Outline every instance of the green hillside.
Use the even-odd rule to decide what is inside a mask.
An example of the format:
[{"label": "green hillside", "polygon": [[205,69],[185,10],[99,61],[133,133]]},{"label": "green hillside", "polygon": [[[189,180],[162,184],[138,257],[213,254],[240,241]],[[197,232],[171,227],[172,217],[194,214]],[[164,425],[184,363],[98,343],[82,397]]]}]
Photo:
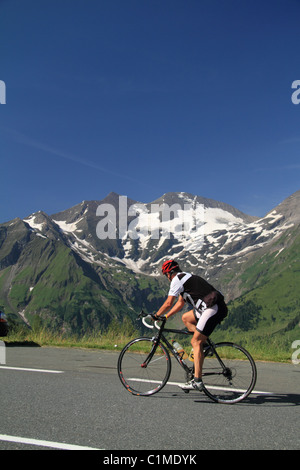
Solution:
[{"label": "green hillside", "polygon": [[123,317],[128,317],[135,321],[137,312],[141,309],[157,308],[162,295],[160,284],[152,277],[135,274],[120,265],[108,269],[85,262],[60,239],[40,237],[30,234],[28,230],[22,221],[16,221],[14,231],[10,230],[10,237],[5,237],[2,227],[2,264],[4,268],[0,272],[0,308],[4,309],[9,319],[17,322],[21,321],[20,312],[31,326],[38,326],[55,331],[61,331],[67,334],[81,334],[91,331],[105,329],[114,318],[122,323]]}]

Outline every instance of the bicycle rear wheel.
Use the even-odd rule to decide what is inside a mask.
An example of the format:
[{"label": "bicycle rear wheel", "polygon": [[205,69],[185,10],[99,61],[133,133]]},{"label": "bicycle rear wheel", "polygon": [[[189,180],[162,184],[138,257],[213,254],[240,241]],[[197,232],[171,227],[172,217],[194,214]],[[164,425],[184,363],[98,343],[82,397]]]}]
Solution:
[{"label": "bicycle rear wheel", "polygon": [[221,403],[227,403],[231,404],[239,402],[244,399],[250,394],[254,387],[256,382],[257,374],[255,363],[250,354],[242,347],[229,342],[215,344],[216,355],[213,351],[211,347],[206,350],[202,377],[204,385],[204,391],[207,396],[216,402]]},{"label": "bicycle rear wheel", "polygon": [[[152,395],[162,389],[168,381],[171,371],[171,362],[169,353],[162,343],[155,345],[154,341],[150,338],[144,337],[140,337],[129,342],[123,349],[120,354],[118,361],[118,374],[122,384],[129,392],[135,395],[148,396]],[[148,363],[150,354],[152,357]],[[155,349],[153,354],[153,348]]]}]

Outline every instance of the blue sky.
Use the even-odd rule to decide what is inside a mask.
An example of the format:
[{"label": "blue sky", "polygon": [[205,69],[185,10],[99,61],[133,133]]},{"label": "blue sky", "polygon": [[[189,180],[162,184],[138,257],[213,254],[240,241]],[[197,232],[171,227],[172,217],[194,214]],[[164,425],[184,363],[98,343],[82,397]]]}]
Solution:
[{"label": "blue sky", "polygon": [[300,79],[299,0],[12,0],[0,0],[0,79],[6,84],[6,104],[0,104],[0,135],[1,179],[0,223],[41,210],[50,214],[66,209],[84,200],[102,200],[111,190],[141,202],[150,202],[170,191],[183,191],[226,202],[249,214],[262,216],[291,194],[300,189],[300,106],[292,103],[292,82]]}]

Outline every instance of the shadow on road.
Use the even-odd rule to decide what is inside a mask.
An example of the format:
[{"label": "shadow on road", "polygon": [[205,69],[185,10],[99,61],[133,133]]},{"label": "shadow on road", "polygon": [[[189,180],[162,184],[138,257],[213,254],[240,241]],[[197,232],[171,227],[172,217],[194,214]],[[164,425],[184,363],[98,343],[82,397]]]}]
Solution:
[{"label": "shadow on road", "polygon": [[263,395],[251,396],[246,399],[244,403],[260,405],[263,404],[275,406],[282,406],[291,405],[295,406],[300,405],[300,394],[289,394],[277,393],[270,395]]},{"label": "shadow on road", "polygon": [[[300,394],[287,394],[279,393],[267,395],[255,395],[255,393],[241,402],[236,404],[223,406],[251,406],[255,405],[274,406],[295,406],[300,405]],[[202,393],[197,399],[194,392],[187,394],[179,392],[174,393],[167,391],[161,391],[161,392],[149,398],[166,399],[195,400],[195,403],[204,403],[221,406],[220,404],[214,402],[204,395]]]},{"label": "shadow on road", "polygon": [[16,341],[8,342],[4,341],[6,347],[41,347],[39,344],[32,341],[29,341],[25,340],[23,341]]}]

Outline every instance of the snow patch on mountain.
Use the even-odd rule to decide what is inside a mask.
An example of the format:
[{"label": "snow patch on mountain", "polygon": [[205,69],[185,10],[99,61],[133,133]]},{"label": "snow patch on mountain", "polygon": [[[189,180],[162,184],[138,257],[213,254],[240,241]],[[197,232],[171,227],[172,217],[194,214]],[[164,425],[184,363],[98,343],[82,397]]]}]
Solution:
[{"label": "snow patch on mountain", "polygon": [[69,223],[65,221],[57,220],[53,220],[60,228],[63,232],[74,233],[75,231],[79,232],[83,231],[79,229],[78,230],[77,225],[85,218],[81,217],[80,219],[73,223]]},{"label": "snow patch on mountain", "polygon": [[45,222],[37,223],[35,221],[36,218],[39,213],[35,213],[33,214],[27,218],[24,219],[24,223],[25,222],[35,231],[37,230],[42,231],[44,226]]}]

